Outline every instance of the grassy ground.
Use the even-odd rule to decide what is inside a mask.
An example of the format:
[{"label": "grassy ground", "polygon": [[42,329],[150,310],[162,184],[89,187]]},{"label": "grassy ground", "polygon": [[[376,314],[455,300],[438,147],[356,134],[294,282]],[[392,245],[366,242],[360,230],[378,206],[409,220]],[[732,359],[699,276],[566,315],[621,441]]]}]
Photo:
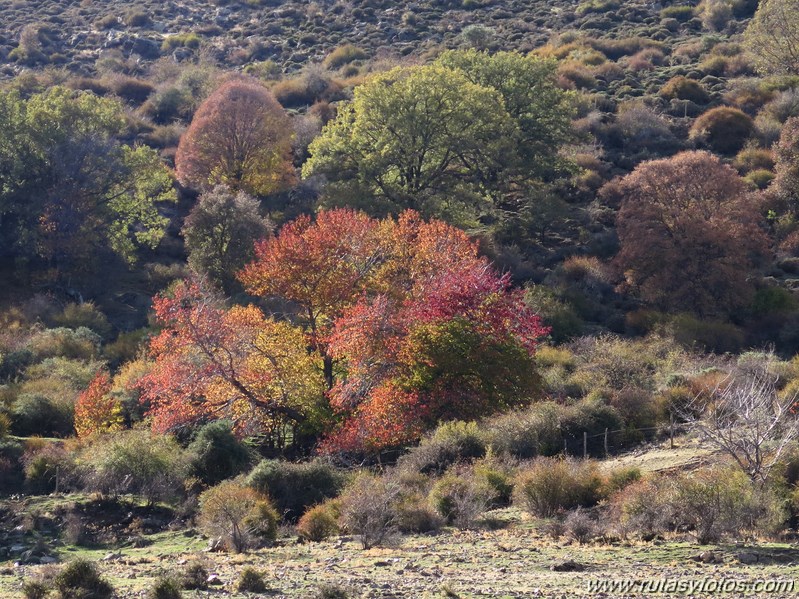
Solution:
[{"label": "grassy ground", "polygon": [[[345,537],[317,544],[299,544],[288,539],[274,547],[243,555],[203,553],[204,541],[194,534],[177,531],[148,536],[152,544],[142,548],[123,548],[101,564],[102,573],[116,587],[119,597],[144,597],[155,578],[165,572],[174,572],[190,561],[201,560],[210,572],[218,574],[223,584],[213,591],[187,591],[186,597],[246,597],[233,591],[238,575],[246,565],[263,570],[269,587],[268,597],[312,597],[320,584],[337,584],[349,588],[356,597],[545,597],[631,596],[635,595],[589,594],[587,586],[589,579],[640,578],[672,578],[695,580],[707,577],[746,580],[765,578],[799,578],[799,548],[784,544],[761,544],[749,550],[760,555],[760,563],[748,566],[739,563],[737,557],[740,547],[724,546],[714,548],[724,561],[709,565],[689,559],[706,549],[681,539],[648,543],[615,542],[582,546],[565,541],[556,541],[540,532],[533,521],[523,519],[514,509],[493,513],[507,525],[500,530],[448,531],[432,536],[408,536],[389,547],[361,550],[356,541]],[[0,565],[0,597],[17,597],[24,578],[40,575],[47,566],[14,567],[10,561]],[[100,561],[109,553],[108,549],[91,550],[66,547],[60,552],[63,559],[81,556]],[[583,572],[555,572],[551,566],[564,560],[573,560],[586,567]],[[774,597],[791,595],[753,595]]]}]

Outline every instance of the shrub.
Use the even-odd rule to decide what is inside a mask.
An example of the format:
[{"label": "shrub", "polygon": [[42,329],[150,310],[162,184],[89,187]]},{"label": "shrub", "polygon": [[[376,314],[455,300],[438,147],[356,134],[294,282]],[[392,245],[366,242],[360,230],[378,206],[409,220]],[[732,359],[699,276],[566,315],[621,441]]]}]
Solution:
[{"label": "shrub", "polygon": [[731,535],[736,538],[743,532],[772,529],[784,519],[784,514],[769,491],[756,489],[744,473],[737,469],[713,468],[675,479],[676,487],[673,491],[672,500],[679,521],[693,530],[699,544],[706,544],[718,541],[725,535]]},{"label": "shrub", "polygon": [[665,98],[672,99],[688,100],[697,104],[706,104],[709,100],[708,93],[700,83],[694,80],[681,76],[676,76],[668,81],[661,89],[659,94]]},{"label": "shrub", "polygon": [[327,69],[337,69],[356,60],[361,60],[368,57],[365,51],[351,44],[345,44],[335,49],[324,59],[323,64]]},{"label": "shrub", "polygon": [[231,422],[224,420],[209,423],[203,426],[187,449],[193,474],[209,485],[213,485],[244,472],[250,464],[251,459],[249,450],[233,435]]},{"label": "shrub", "polygon": [[516,480],[514,502],[531,514],[541,517],[552,517],[561,511],[581,507],[589,507],[594,505],[601,499],[602,479],[598,473],[595,464],[590,462],[576,462],[568,460],[548,458],[537,458],[530,467],[519,474]]},{"label": "shrub", "polygon": [[245,567],[242,571],[236,584],[236,589],[238,592],[255,593],[262,593],[266,591],[267,587],[262,574],[259,571],[252,567]]},{"label": "shrub", "polygon": [[203,493],[199,498],[200,508],[200,526],[210,535],[220,537],[231,550],[241,552],[253,546],[257,538],[271,540],[276,537],[278,516],[267,497],[255,490],[236,481],[225,481]]},{"label": "shrub", "polygon": [[208,586],[208,571],[202,563],[198,562],[190,562],[181,574],[179,580],[180,588],[187,590],[205,590]]},{"label": "shrub", "polygon": [[336,584],[321,584],[314,595],[314,599],[349,599],[350,595],[349,591],[346,588]]},{"label": "shrub", "polygon": [[301,538],[315,542],[319,542],[339,533],[338,519],[339,517],[339,505],[337,501],[333,500],[313,507],[307,511],[299,520],[297,526],[298,533]]},{"label": "shrub", "polygon": [[561,451],[563,446],[559,420],[561,407],[553,402],[541,402],[521,411],[510,412],[490,419],[486,425],[486,436],[492,451],[500,455],[505,454],[522,459],[527,459],[539,456],[552,456]]},{"label": "shrub", "polygon": [[564,524],[566,532],[576,541],[580,544],[584,544],[590,541],[595,536],[597,528],[596,523],[586,512],[579,508],[570,513],[565,520]]},{"label": "shrub", "polygon": [[420,445],[401,457],[397,465],[402,469],[412,470],[424,474],[439,474],[443,472],[454,463],[472,458],[478,458],[485,455],[486,447],[483,436],[476,423],[472,422],[453,421],[442,424],[432,433],[421,441]]},{"label": "shrub", "polygon": [[155,435],[145,430],[131,430],[118,432],[101,438],[84,449],[80,457],[87,470],[85,477],[89,488],[110,494],[133,493],[142,495],[152,504],[159,500],[173,499],[181,487],[185,469],[183,456],[180,447],[172,437],[163,435]]},{"label": "shrub", "polygon": [[61,312],[52,316],[49,320],[51,325],[77,330],[81,328],[86,328],[106,339],[111,333],[113,329],[106,316],[91,302],[86,302],[82,303],[68,303]]},{"label": "shrub", "polygon": [[338,495],[345,481],[344,475],[328,463],[319,460],[305,463],[293,463],[277,460],[264,460],[248,475],[247,484],[260,492],[269,496],[282,516],[290,521],[295,521],[310,507]]},{"label": "shrub", "polygon": [[508,461],[500,459],[493,455],[489,455],[473,464],[473,473],[479,487],[486,489],[489,493],[489,507],[502,507],[510,504],[514,487],[513,480],[515,473],[515,466]]},{"label": "shrub", "polygon": [[111,82],[111,90],[124,101],[134,104],[142,104],[153,92],[155,88],[150,82],[132,77],[116,77]]},{"label": "shrub", "polygon": [[676,516],[673,511],[673,506],[665,497],[665,484],[647,480],[640,480],[629,485],[612,496],[611,501],[616,521],[622,534],[634,533],[649,541],[656,535],[675,527]]},{"label": "shrub", "polygon": [[437,512],[445,519],[448,524],[452,524],[459,528],[469,528],[474,522],[488,507],[491,493],[485,486],[481,485],[475,477],[464,474],[459,474],[452,472],[444,476],[436,482],[430,494],[430,500]]},{"label": "shrub", "polygon": [[148,599],[182,599],[182,594],[181,589],[179,584],[173,577],[167,576],[163,576],[158,578],[150,589],[147,596]]},{"label": "shrub", "polygon": [[341,521],[347,531],[358,537],[363,548],[367,549],[391,539],[397,530],[397,522],[396,503],[400,496],[400,487],[395,481],[366,474],[362,474],[354,480],[341,497]]},{"label": "shrub", "polygon": [[660,12],[661,18],[672,18],[682,22],[689,21],[694,15],[694,10],[692,6],[678,5],[663,8]]},{"label": "shrub", "polygon": [[72,405],[66,401],[57,401],[50,397],[37,393],[22,393],[17,399],[12,409],[12,430],[18,435],[24,436],[37,435],[65,437],[73,432],[73,412]]},{"label": "shrub", "polygon": [[767,188],[775,178],[775,174],[771,171],[763,169],[759,169],[750,172],[745,175],[744,179],[750,183],[755,189],[763,190]]},{"label": "shrub", "polygon": [[76,559],[65,566],[56,576],[53,584],[60,594],[60,599],[109,599],[113,596],[114,590],[112,586],[100,576],[96,564],[84,559]]},{"label": "shrub", "polygon": [[406,534],[414,534],[434,532],[439,530],[444,524],[443,518],[432,508],[426,496],[420,492],[410,492],[402,495],[396,506],[396,524],[399,531]]},{"label": "shrub", "polygon": [[22,587],[22,593],[25,599],[45,599],[50,592],[50,588],[45,582],[37,580],[32,580],[28,579],[23,582]]},{"label": "shrub", "polygon": [[163,40],[161,49],[165,52],[169,52],[179,47],[198,48],[201,41],[200,37],[196,33],[190,32],[186,32],[168,36]]},{"label": "shrub", "polygon": [[47,445],[24,458],[26,487],[33,492],[49,493],[55,490],[57,485],[61,491],[68,489],[75,472],[75,465],[73,456],[60,443],[48,443]]},{"label": "shrub", "polygon": [[642,475],[640,469],[635,466],[629,466],[614,469],[608,474],[604,483],[602,494],[604,496],[610,496],[624,489],[640,480]]},{"label": "shrub", "polygon": [[701,319],[689,314],[680,314],[673,319],[670,324],[675,341],[688,348],[695,348],[717,353],[737,353],[743,346],[745,337],[741,329],[730,323],[711,320]]},{"label": "shrub", "polygon": [[739,152],[755,129],[753,120],[740,109],[722,106],[709,110],[698,117],[692,126],[689,134],[690,138],[706,143],[710,148],[719,153],[729,155]]}]

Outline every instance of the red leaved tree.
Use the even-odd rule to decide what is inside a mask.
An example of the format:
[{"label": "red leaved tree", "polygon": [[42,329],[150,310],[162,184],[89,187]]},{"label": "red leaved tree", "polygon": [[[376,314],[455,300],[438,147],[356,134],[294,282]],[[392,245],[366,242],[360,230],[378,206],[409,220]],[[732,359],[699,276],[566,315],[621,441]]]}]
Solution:
[{"label": "red leaved tree", "polygon": [[509,277],[497,274],[465,233],[441,221],[424,222],[416,212],[404,212],[398,220],[377,221],[351,209],[320,211],[315,222],[304,216],[258,246],[256,260],[241,272],[241,279],[250,293],[286,299],[298,306],[297,316],[305,323],[312,345],[325,356],[325,375],[331,403],[343,422],[324,444],[330,450],[374,450],[411,441],[441,418],[471,418],[531,400],[538,383],[532,358],[538,339],[546,333],[537,316],[528,311],[519,292],[509,290]]},{"label": "red leaved tree", "polygon": [[87,389],[80,394],[75,404],[74,425],[78,437],[86,437],[97,433],[121,430],[123,426],[122,410],[119,402],[111,394],[111,380],[109,374],[105,371],[99,371]]},{"label": "red leaved tree", "polygon": [[272,94],[264,87],[253,80],[237,78],[228,81],[215,90],[199,107],[188,129],[181,139],[175,159],[178,180],[184,185],[204,190],[223,183],[235,191],[243,191],[255,195],[264,195],[290,187],[295,178],[290,156],[292,131],[288,116]]},{"label": "red leaved tree", "polygon": [[621,248],[615,262],[624,273],[627,285],[645,300],[664,310],[694,312],[704,316],[728,313],[746,304],[753,290],[751,274],[768,250],[768,241],[758,199],[734,170],[707,152],[685,152],[668,159],[645,162],[624,178],[610,183],[602,190],[605,195],[620,200],[621,206],[616,219]]},{"label": "red leaved tree", "polygon": [[284,442],[288,427],[314,429],[323,417],[319,405],[324,396],[319,376],[318,355],[308,352],[302,331],[288,323],[268,318],[255,306],[227,308],[219,297],[198,282],[180,283],[170,294],[154,299],[155,315],[164,329],[151,343],[151,352],[154,362],[152,369],[139,383],[143,391],[142,401],[149,402],[154,429],[164,431],[204,419],[230,418],[240,434],[268,433],[277,447]]}]

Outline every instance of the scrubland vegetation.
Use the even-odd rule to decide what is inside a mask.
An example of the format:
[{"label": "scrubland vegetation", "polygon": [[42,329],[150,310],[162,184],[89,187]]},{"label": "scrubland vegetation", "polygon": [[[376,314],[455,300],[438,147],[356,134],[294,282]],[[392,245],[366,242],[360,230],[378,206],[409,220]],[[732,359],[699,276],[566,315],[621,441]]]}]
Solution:
[{"label": "scrubland vegetation", "polygon": [[588,579],[628,578],[632,563],[641,577],[790,578],[796,574],[799,509],[799,240],[797,190],[799,186],[799,7],[794,0],[706,0],[690,3],[427,0],[405,5],[374,0],[316,3],[221,0],[178,3],[19,0],[2,5],[0,24],[0,595],[29,598],[198,597],[212,589],[229,596],[354,597],[583,596]]}]

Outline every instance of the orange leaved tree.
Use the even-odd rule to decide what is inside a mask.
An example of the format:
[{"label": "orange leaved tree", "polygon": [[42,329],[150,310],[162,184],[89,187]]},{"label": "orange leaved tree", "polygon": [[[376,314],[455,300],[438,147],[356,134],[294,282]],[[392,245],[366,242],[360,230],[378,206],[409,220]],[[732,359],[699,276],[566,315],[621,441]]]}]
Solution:
[{"label": "orange leaved tree", "polygon": [[183,185],[203,190],[222,184],[226,185],[235,191],[242,191],[255,195],[265,195],[289,187],[295,178],[290,156],[292,131],[288,116],[272,94],[264,87],[253,80],[235,78],[224,83],[209,96],[198,109],[190,126],[182,138],[175,158],[177,177]]}]

